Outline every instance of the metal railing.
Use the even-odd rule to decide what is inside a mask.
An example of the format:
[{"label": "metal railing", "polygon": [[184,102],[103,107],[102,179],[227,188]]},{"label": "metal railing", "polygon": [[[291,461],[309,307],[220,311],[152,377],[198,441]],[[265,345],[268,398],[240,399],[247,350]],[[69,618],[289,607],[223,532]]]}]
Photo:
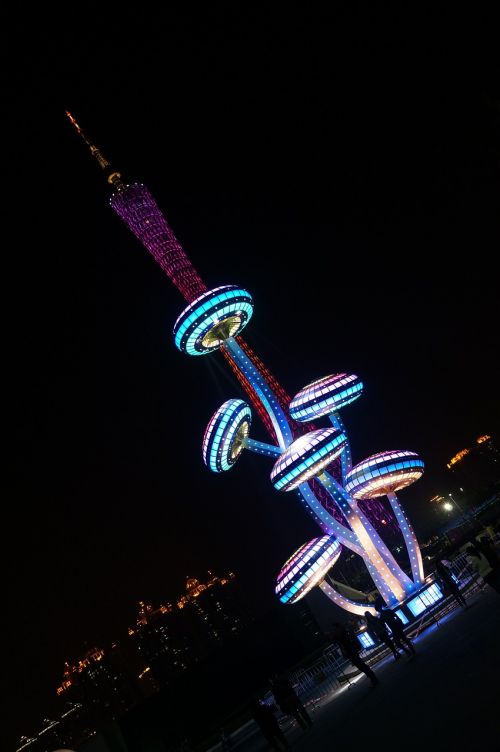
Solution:
[{"label": "metal railing", "polygon": [[[326,647],[322,655],[309,665],[290,672],[288,676],[301,700],[309,712],[314,711],[325,698],[341,688],[350,685],[352,679],[361,673],[348,659],[344,658],[336,645],[332,644]],[[405,632],[411,639],[415,639],[426,628],[432,624],[439,626],[439,622],[450,613],[459,607],[452,594],[441,599],[424,611],[420,617],[405,626]],[[465,598],[481,590],[486,586],[469,565],[465,553],[461,553],[450,560],[450,570]],[[384,644],[377,643],[372,647],[360,651],[359,656],[371,666],[391,655],[391,650]],[[262,701],[272,706],[281,725],[285,725],[290,722],[290,717],[280,711],[276,705],[272,692],[268,691]],[[212,749],[221,749],[218,745]],[[253,725],[249,721],[248,726]]]},{"label": "metal railing", "polygon": [[[342,656],[336,645],[330,645],[324,650],[323,655],[311,664],[291,672],[289,677],[304,705],[314,707],[326,696],[335,690],[349,683],[350,679],[361,672]],[[420,617],[405,627],[405,633],[412,639],[418,637],[424,629],[432,624],[439,625],[439,621],[458,607],[458,605],[452,594],[438,601],[431,607],[426,609]],[[484,585],[473,571],[463,552],[450,561],[450,569],[465,597],[482,589]],[[360,657],[371,666],[391,654],[386,645],[377,641],[373,647],[360,651]],[[273,693],[268,692],[264,699],[267,704],[274,705]]]}]

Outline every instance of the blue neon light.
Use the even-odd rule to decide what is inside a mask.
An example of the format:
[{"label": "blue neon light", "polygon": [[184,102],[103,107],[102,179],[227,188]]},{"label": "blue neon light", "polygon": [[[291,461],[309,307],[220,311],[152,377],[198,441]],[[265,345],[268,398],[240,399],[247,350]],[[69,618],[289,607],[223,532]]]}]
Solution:
[{"label": "blue neon light", "polygon": [[443,597],[443,594],[437,583],[433,583],[430,587],[423,591],[417,596],[406,604],[414,616],[417,616],[435,603]]},{"label": "blue neon light", "polygon": [[364,650],[365,649],[369,648],[375,645],[375,642],[371,636],[368,632],[363,632],[359,634],[358,633],[357,638]]},{"label": "blue neon light", "polygon": [[424,463],[416,453],[407,451],[391,451],[378,454],[368,458],[352,468],[346,476],[345,490],[356,498],[373,498],[387,493],[387,485],[394,490],[402,488],[420,477],[424,469]]},{"label": "blue neon light", "polygon": [[253,303],[250,294],[246,291],[233,285],[218,287],[203,294],[190,304],[180,315],[174,325],[174,332],[175,344],[178,349],[191,355],[202,355],[217,349],[222,342],[215,342],[208,345],[203,341],[207,334],[218,325],[230,318],[234,318],[231,336],[237,336],[247,324],[253,314]]},{"label": "blue neon light", "polygon": [[327,428],[313,431],[295,440],[275,463],[271,475],[271,480],[277,490],[289,491],[294,489],[307,479],[316,475],[340,454],[347,440],[346,435],[342,432],[334,428]]},{"label": "blue neon light", "polygon": [[334,536],[327,535],[313,539],[298,549],[285,563],[278,576],[275,591],[282,603],[294,603],[304,596],[316,585],[322,580],[328,571],[336,563],[341,551],[341,546]]},{"label": "blue neon light", "polygon": [[203,458],[206,465],[214,472],[221,472],[229,470],[236,461],[243,449],[241,444],[235,451],[233,443],[239,429],[243,427],[244,433],[248,435],[252,419],[250,409],[244,401],[237,399],[230,399],[221,406],[212,417],[206,429],[203,441]]},{"label": "blue neon light", "polygon": [[404,612],[400,609],[399,609],[395,611],[396,615],[400,618],[403,623],[403,625],[405,625],[409,623],[409,620]]}]

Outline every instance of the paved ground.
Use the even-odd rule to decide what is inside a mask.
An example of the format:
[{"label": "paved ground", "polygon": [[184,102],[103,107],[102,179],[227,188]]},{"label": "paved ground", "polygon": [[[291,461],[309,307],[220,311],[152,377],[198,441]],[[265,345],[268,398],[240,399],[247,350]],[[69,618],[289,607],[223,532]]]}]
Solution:
[{"label": "paved ground", "polygon": [[[415,642],[418,655],[413,661],[403,658],[396,663],[392,658],[386,658],[373,668],[381,681],[374,689],[364,674],[350,686],[324,698],[313,713],[314,725],[309,731],[299,730],[295,724],[286,728],[286,734],[294,752],[325,752],[357,750],[364,746],[390,750],[462,750],[471,745],[471,752],[482,746],[492,750],[500,748],[500,595],[486,586],[483,591],[469,598],[469,610],[456,609],[436,626],[429,627]],[[260,752],[270,748],[257,730],[250,738],[234,747],[235,752]]]}]

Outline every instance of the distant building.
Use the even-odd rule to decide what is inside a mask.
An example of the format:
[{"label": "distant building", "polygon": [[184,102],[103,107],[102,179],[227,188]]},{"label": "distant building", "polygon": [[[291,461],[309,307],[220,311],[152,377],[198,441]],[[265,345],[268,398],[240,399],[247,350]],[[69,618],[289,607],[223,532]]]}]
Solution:
[{"label": "distant building", "polygon": [[82,704],[68,702],[65,706],[71,706],[54,719],[43,718],[42,726],[38,732],[30,737],[22,736],[15,752],[45,752],[55,750],[62,752],[71,752],[77,739],[86,738],[89,734],[86,728],[82,734],[81,714]]},{"label": "distant building", "polygon": [[62,682],[57,691],[57,695],[65,695],[66,699],[78,700],[88,709],[92,708],[96,711],[91,715],[97,719],[106,716],[115,717],[125,712],[136,704],[138,697],[134,684],[130,677],[120,664],[120,659],[113,646],[109,652],[99,648],[89,649],[79,661],[73,665],[66,663]]},{"label": "distant building", "polygon": [[[113,643],[109,649],[91,648],[75,663],[66,661],[62,681],[56,692],[66,706],[71,702],[80,710],[71,717],[71,728],[66,728],[63,736],[55,734],[64,728],[60,723],[41,732],[43,737],[66,742],[86,738],[105,721],[119,718],[138,703],[159,691],[161,687],[171,684],[183,673],[212,657],[251,621],[238,591],[234,573],[219,577],[209,572],[206,581],[187,577],[185,591],[175,603],[163,604],[157,607],[140,600],[136,623],[119,643]],[[39,736],[32,739],[24,738],[23,744],[28,752],[38,752]]]},{"label": "distant building", "polygon": [[477,438],[475,442],[471,447],[462,449],[454,455],[447,464],[447,468],[453,476],[456,485],[464,489],[464,493],[470,504],[477,504],[484,500],[484,497],[493,492],[500,482],[500,453],[494,444],[491,436],[484,435]]},{"label": "distant building", "polygon": [[209,576],[205,583],[193,578],[187,578],[185,594],[180,597],[174,607],[170,604],[154,609],[141,603],[137,627],[129,629],[129,637],[134,642],[141,657],[161,684],[171,681],[175,676],[187,670],[209,656],[224,643],[240,631],[249,621],[235,593],[234,577],[232,573],[220,578],[209,572]]}]

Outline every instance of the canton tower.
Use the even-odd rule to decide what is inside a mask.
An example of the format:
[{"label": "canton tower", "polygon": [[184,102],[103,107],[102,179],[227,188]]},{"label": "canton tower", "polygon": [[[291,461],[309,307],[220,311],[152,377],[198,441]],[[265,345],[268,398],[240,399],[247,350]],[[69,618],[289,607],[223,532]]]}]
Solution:
[{"label": "canton tower", "polygon": [[[354,614],[375,613],[372,600],[354,600],[333,587],[325,578],[346,548],[362,557],[381,601],[393,608],[423,587],[424,581],[422,559],[416,537],[395,493],[418,479],[423,472],[423,461],[412,451],[386,451],[371,456],[353,467],[347,431],[338,412],[361,395],[363,384],[356,375],[341,373],[326,376],[310,383],[292,399],[240,335],[252,316],[253,302],[250,293],[236,285],[225,285],[209,290],[191,263],[147,187],[137,183],[126,183],[84,133],[71,114],[66,115],[101,167],[112,190],[111,206],[173,282],[187,303],[174,325],[174,341],[179,350],[192,356],[205,355],[219,349],[249,399],[231,398],[223,403],[210,420],[203,438],[203,457],[208,469],[222,473],[232,467],[244,449],[273,458],[274,463],[270,479],[276,490],[285,492],[294,490],[320,529],[322,535],[307,542],[287,560],[277,578],[276,593],[283,603],[294,603],[317,585],[334,603]],[[398,564],[379,532],[380,520],[388,515],[380,499],[383,495],[388,498],[393,514],[391,523],[401,532],[406,546],[411,572],[407,574]],[[250,438],[252,410],[259,416],[269,436],[270,444]]]}]

